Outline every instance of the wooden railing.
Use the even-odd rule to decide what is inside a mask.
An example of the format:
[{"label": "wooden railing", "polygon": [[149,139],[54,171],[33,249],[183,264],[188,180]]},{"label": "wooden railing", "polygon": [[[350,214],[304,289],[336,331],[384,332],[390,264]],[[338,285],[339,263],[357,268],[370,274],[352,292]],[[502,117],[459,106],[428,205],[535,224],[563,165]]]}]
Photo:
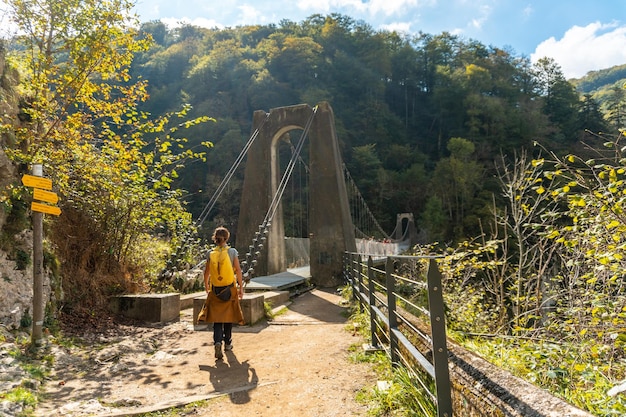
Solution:
[{"label": "wooden railing", "polygon": [[421,386],[436,404],[438,417],[453,417],[446,334],[445,313],[442,292],[441,276],[435,257],[405,256],[374,257],[356,253],[345,253],[343,269],[344,278],[351,286],[354,299],[358,302],[362,312],[368,309],[370,321],[371,347],[375,349],[384,349],[389,356],[394,367],[402,366],[415,375],[424,375],[424,371],[433,382],[435,389],[430,388],[428,383],[419,382]]}]

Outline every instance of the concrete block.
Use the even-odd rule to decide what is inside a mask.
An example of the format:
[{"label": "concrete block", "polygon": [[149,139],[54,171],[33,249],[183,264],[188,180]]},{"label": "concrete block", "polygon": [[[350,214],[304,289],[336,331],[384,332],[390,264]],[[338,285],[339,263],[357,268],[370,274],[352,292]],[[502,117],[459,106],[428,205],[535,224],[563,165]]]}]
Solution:
[{"label": "concrete block", "polygon": [[245,323],[251,325],[255,323],[264,318],[265,314],[264,305],[264,297],[262,293],[249,293],[244,295],[243,299],[240,302]]},{"label": "concrete block", "polygon": [[288,304],[290,296],[290,291],[268,291],[263,293],[264,297],[264,302],[270,303],[273,307],[277,307],[281,305]]},{"label": "concrete block", "polygon": [[168,322],[178,319],[180,315],[180,293],[169,293],[165,294],[144,294],[113,296],[109,303],[109,307],[112,312],[123,316],[148,322]]}]

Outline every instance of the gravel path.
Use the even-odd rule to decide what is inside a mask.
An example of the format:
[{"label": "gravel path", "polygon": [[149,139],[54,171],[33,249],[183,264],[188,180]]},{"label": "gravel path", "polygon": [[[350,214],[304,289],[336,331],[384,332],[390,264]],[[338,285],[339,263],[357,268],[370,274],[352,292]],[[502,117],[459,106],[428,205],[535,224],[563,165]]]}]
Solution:
[{"label": "gravel path", "polygon": [[203,399],[211,399],[204,408],[197,408],[188,415],[217,417],[233,415],[279,417],[291,415],[302,417],[366,416],[366,407],[356,402],[355,397],[359,390],[374,387],[376,378],[369,364],[354,363],[349,360],[349,347],[363,344],[362,339],[346,329],[345,308],[341,306],[341,298],[333,291],[313,290],[294,299],[287,312],[278,316],[269,324],[265,322],[251,326],[241,326],[234,329],[233,351],[226,354],[223,360],[216,361],[213,354],[212,332],[193,330],[191,310],[184,311],[179,322],[157,327],[128,327],[119,335],[87,350],[56,348],[55,371],[45,386],[46,400],[37,408],[37,416],[127,416],[189,403]]}]

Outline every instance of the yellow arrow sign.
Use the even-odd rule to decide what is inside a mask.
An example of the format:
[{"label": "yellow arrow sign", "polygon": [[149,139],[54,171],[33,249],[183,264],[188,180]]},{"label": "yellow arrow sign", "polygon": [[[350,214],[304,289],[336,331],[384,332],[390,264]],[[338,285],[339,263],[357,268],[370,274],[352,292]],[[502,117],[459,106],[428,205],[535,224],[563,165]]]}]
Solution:
[{"label": "yellow arrow sign", "polygon": [[35,202],[31,202],[31,210],[38,212],[55,215],[57,215],[57,216],[61,214],[61,210],[59,207]]},{"label": "yellow arrow sign", "polygon": [[59,199],[56,193],[42,190],[38,188],[34,188],[34,193],[33,195],[34,199],[43,201],[48,203],[55,204],[57,203]]},{"label": "yellow arrow sign", "polygon": [[27,175],[23,175],[22,180],[23,185],[29,187],[33,187],[42,189],[47,190],[52,190],[52,180],[42,177],[34,176],[26,174]]}]

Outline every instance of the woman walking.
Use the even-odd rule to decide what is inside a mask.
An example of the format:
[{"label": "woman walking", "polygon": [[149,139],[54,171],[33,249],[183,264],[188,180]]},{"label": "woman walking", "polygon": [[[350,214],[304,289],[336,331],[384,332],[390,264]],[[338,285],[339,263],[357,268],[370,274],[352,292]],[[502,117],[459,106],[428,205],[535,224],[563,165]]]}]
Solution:
[{"label": "woman walking", "polygon": [[225,350],[232,350],[233,346],[232,337],[233,322],[243,324],[243,317],[239,301],[243,296],[242,273],[237,250],[226,245],[231,234],[226,227],[217,227],[214,232],[212,238],[216,247],[209,252],[204,272],[204,280],[205,288],[208,294],[208,309],[206,321],[213,324],[213,335],[215,356],[218,360],[223,357],[222,344]]}]

